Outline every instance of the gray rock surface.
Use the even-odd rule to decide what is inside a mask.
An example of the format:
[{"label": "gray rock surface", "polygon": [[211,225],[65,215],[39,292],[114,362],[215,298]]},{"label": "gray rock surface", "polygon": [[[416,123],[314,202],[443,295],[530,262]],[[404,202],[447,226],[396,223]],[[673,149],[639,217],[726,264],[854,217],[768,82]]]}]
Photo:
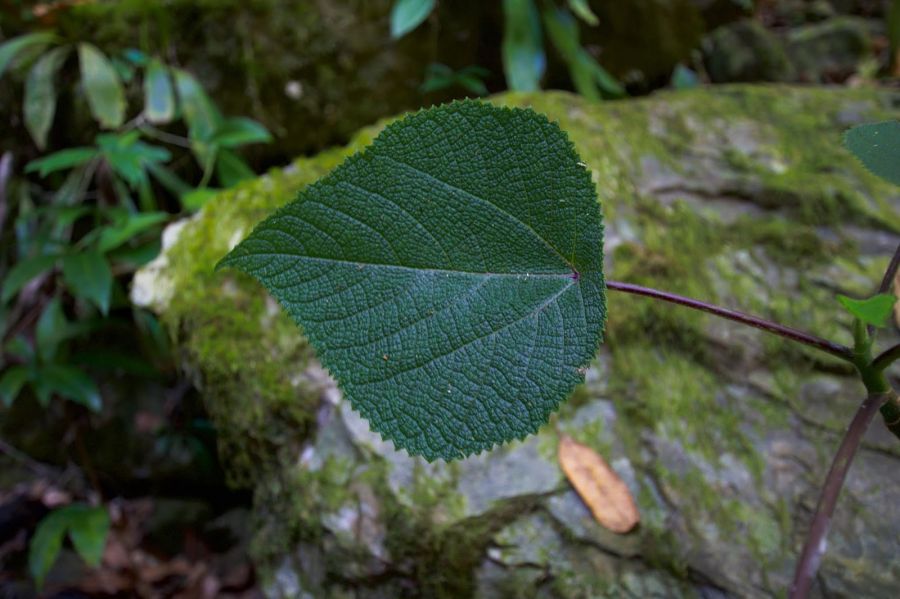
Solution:
[{"label": "gray rock surface", "polygon": [[[223,194],[187,225],[133,292],[162,314],[206,398],[233,481],[255,491],[253,554],[272,597],[782,597],[803,540],[830,457],[863,392],[848,369],[829,357],[690,311],[610,293],[607,339],[582,385],[538,435],[459,462],[430,464],[393,450],[351,410],[296,328],[253,281],[232,272],[214,273],[212,266],[254,223],[371,139],[375,130],[363,130],[348,148],[323,153]],[[531,107],[560,122],[593,174],[606,217],[606,255],[610,278],[660,287],[766,316],[847,344],[849,320],[833,299],[833,293],[868,294],[900,238],[899,191],[865,172],[838,144],[842,130],[853,123],[897,116],[900,97],[896,91],[737,86],[662,94],[641,100],[596,104],[562,93],[499,96],[494,102]],[[900,580],[900,476],[900,445],[878,421],[869,432],[841,499],[815,594],[830,597],[894,597]],[[556,465],[556,447],[562,432],[600,452],[631,488],[641,512],[642,524],[628,535],[616,535],[597,526]]]}]

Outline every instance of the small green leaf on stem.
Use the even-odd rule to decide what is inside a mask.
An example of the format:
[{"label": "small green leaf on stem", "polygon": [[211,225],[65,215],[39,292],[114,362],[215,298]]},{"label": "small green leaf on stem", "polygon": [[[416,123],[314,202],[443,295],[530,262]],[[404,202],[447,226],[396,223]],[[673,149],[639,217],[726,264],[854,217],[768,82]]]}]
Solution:
[{"label": "small green leaf on stem", "polygon": [[31,68],[25,81],[24,116],[26,127],[40,150],[45,148],[48,134],[56,113],[56,87],[55,80],[57,72],[64,62],[69,52],[69,47],[62,47],[51,50],[44,55]]},{"label": "small green leaf on stem", "polygon": [[29,551],[29,569],[40,590],[46,577],[57,558],[66,534],[70,537],[77,553],[91,568],[99,565],[109,532],[110,522],[106,509],[102,507],[93,507],[83,504],[73,504],[53,511],[40,522],[31,541]]},{"label": "small green leaf on stem", "polygon": [[175,112],[175,99],[173,86],[166,67],[158,59],[151,59],[148,65],[143,82],[145,100],[144,105],[144,114],[149,122],[159,124],[168,123],[173,119]]},{"label": "small green leaf on stem", "polygon": [[53,565],[61,549],[67,526],[67,517],[63,509],[55,511],[46,516],[38,525],[30,542],[28,563],[30,572],[40,590],[43,585],[43,582]]},{"label": "small green leaf on stem", "polygon": [[0,378],[0,403],[6,406],[10,406],[19,393],[21,389],[30,377],[28,368],[22,366],[14,366],[7,369]]},{"label": "small green leaf on stem", "polygon": [[577,92],[589,99],[598,100],[603,96],[616,98],[625,95],[625,90],[617,80],[607,71],[581,46],[577,22],[567,10],[549,7],[544,10],[543,15],[546,30],[554,46],[567,65]]},{"label": "small green leaf on stem", "polygon": [[592,26],[596,26],[599,22],[599,20],[595,13],[593,12],[588,4],[587,0],[568,0],[568,4],[571,10],[583,21]]},{"label": "small green leaf on stem", "polygon": [[425,80],[419,90],[423,93],[430,93],[458,85],[478,96],[486,95],[489,91],[482,80],[490,75],[489,71],[477,65],[468,66],[456,71],[444,64],[438,63],[431,63],[426,70]]},{"label": "small green leaf on stem", "polygon": [[38,354],[43,362],[52,362],[56,355],[60,343],[67,338],[68,323],[63,312],[59,297],[54,297],[45,307],[37,323],[35,330],[35,338]]},{"label": "small green leaf on stem", "polygon": [[42,178],[54,172],[70,169],[82,165],[98,155],[98,149],[90,147],[78,147],[64,149],[32,161],[27,164],[25,170],[27,173],[38,172]]},{"label": "small green leaf on stem", "polygon": [[162,212],[153,212],[151,213],[129,214],[112,224],[104,228],[100,234],[97,248],[102,252],[106,252],[116,248],[143,232],[166,220],[168,215]]},{"label": "small green leaf on stem", "polygon": [[90,507],[83,505],[69,506],[74,509],[69,522],[69,534],[77,553],[90,567],[96,567],[101,561],[110,525],[110,520],[106,509],[102,507]]},{"label": "small green leaf on stem", "polygon": [[223,118],[196,78],[191,74],[182,70],[174,70],[174,77],[182,114],[189,127],[189,135],[191,139],[199,139],[206,140],[211,136]]},{"label": "small green leaf on stem", "polygon": [[223,148],[218,151],[216,157],[216,173],[219,181],[223,187],[231,187],[242,181],[253,178],[256,175],[245,161],[232,151]]},{"label": "small green leaf on stem", "polygon": [[843,295],[837,295],[838,300],[850,314],[864,323],[873,326],[882,328],[886,326],[888,319],[897,300],[895,296],[888,294],[879,294],[870,298],[862,300],[856,300]]},{"label": "small green leaf on stem", "polygon": [[51,43],[57,39],[53,33],[47,32],[36,32],[12,38],[0,45],[0,77],[2,77],[6,70],[20,53],[27,49],[38,49]]},{"label": "small green leaf on stem", "polygon": [[502,46],[502,52],[505,75],[510,89],[517,91],[535,91],[539,89],[540,80],[544,73],[546,61],[541,32],[539,12],[533,0],[504,0],[503,4],[505,19],[505,25]]},{"label": "small green leaf on stem", "polygon": [[53,255],[40,255],[20,261],[8,271],[3,282],[2,294],[0,292],[0,301],[6,302],[18,293],[22,288],[36,277],[50,269],[54,264],[58,257]]},{"label": "small green leaf on stem", "polygon": [[419,26],[427,18],[434,8],[435,4],[435,0],[395,0],[391,13],[391,37],[395,39],[402,37]]},{"label": "small green leaf on stem", "polygon": [[112,273],[105,257],[99,251],[88,251],[72,255],[65,256],[62,260],[63,277],[74,295],[88,299],[97,306],[104,315],[108,313],[113,280]]},{"label": "small green leaf on stem", "polygon": [[39,369],[37,379],[32,383],[41,405],[47,405],[51,396],[55,394],[61,397],[82,405],[95,412],[99,412],[102,408],[102,399],[95,382],[86,374],[77,368],[72,366],[60,364],[52,364]]},{"label": "small green leaf on stem", "polygon": [[97,136],[97,144],[101,149],[104,157],[115,172],[121,177],[133,188],[137,188],[147,180],[147,167],[151,164],[162,164],[171,159],[171,153],[165,148],[145,143],[140,140],[140,131],[130,131],[126,133],[110,133]]},{"label": "small green leaf on stem", "polygon": [[209,142],[227,148],[231,148],[254,143],[267,143],[272,141],[272,137],[268,130],[260,123],[252,119],[241,117],[231,117],[223,120],[217,128]]},{"label": "small green leaf on stem", "polygon": [[78,48],[82,82],[91,112],[95,119],[104,128],[115,128],[121,126],[124,121],[126,104],[123,86],[113,64],[101,51],[91,44],[81,43]]}]

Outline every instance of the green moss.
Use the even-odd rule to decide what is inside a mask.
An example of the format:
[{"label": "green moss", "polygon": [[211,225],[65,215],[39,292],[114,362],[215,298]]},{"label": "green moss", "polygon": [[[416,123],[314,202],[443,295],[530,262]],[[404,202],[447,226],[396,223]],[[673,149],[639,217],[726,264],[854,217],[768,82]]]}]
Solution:
[{"label": "green moss", "polygon": [[[839,114],[848,106],[874,120],[888,115],[889,97],[866,90],[827,91],[761,87],[728,87],[662,95],[644,100],[593,105],[565,93],[507,94],[496,100],[510,105],[530,105],[561,123],[592,170],[611,235],[619,235],[607,259],[611,277],[721,303],[841,341],[846,320],[822,279],[834,281],[849,291],[866,291],[886,261],[860,256],[856,243],[824,229],[842,221],[883,231],[897,231],[896,193],[870,176],[839,147]],[[567,424],[576,410],[599,396],[612,401],[617,415],[614,444],[604,422],[586,423],[574,436],[606,453],[621,446],[638,473],[639,501],[643,515],[641,556],[648,563],[683,579],[689,575],[681,536],[672,531],[657,486],[676,494],[683,514],[724,534],[746,534],[746,545],[758,559],[784,555],[790,515],[785,502],[763,507],[728,503],[709,478],[719,471],[723,454],[739,461],[759,486],[764,465],[752,442],[774,428],[783,429],[797,411],[796,394],[815,367],[838,372],[833,362],[763,333],[749,332],[738,341],[716,338],[713,318],[675,306],[610,292],[603,384],[579,387],[558,418]],[[165,274],[176,289],[163,318],[202,385],[235,483],[254,485],[259,522],[255,556],[269,568],[301,541],[319,539],[322,515],[347,501],[347,464],[333,463],[314,473],[296,465],[297,456],[312,429],[320,390],[300,377],[314,355],[302,336],[252,281],[230,272],[214,273],[214,264],[262,218],[373,138],[377,127],[362,132],[349,147],[326,152],[221,194],[191,223],[168,253]],[[376,456],[366,460],[366,476],[385,514],[392,562],[407,568],[396,575],[437,594],[440,583],[460,597],[473,590],[474,572],[495,532],[534,506],[509,500],[482,518],[460,520],[463,510],[453,477],[441,480],[420,472],[400,502],[386,482],[389,465]],[[688,463],[709,466],[714,474],[692,467],[683,472],[647,457],[647,434],[683,449]],[[654,171],[692,183],[662,203],[653,194]],[[745,215],[729,220],[711,208],[719,194],[748,206]],[[691,180],[715,170],[692,171],[698,163],[720,165],[734,180]],[[542,433],[541,454],[554,452],[555,435],[550,426]],[[712,157],[709,147],[728,149]],[[708,183],[710,202],[701,194]],[[768,368],[768,381],[757,376]]]}]

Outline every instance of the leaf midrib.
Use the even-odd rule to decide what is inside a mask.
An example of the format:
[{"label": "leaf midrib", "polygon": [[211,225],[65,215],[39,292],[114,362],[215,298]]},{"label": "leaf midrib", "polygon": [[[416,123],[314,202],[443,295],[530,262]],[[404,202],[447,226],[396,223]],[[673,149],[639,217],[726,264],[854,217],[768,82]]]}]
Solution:
[{"label": "leaf midrib", "polygon": [[577,271],[573,271],[562,273],[503,272],[472,271],[452,269],[445,269],[429,267],[420,267],[405,265],[367,262],[312,256],[304,254],[277,252],[253,252],[252,256],[269,256],[283,258],[299,259],[334,264],[351,265],[361,270],[370,267],[413,271],[418,273],[468,275],[491,277],[530,278],[542,278],[571,279],[576,280],[574,275]]}]

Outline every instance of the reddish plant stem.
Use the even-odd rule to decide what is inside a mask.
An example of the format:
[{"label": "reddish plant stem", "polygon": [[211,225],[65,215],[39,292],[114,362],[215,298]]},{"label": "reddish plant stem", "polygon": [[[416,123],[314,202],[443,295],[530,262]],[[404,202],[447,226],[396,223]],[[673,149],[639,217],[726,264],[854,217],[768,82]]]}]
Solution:
[{"label": "reddish plant stem", "polygon": [[606,284],[607,288],[628,293],[654,298],[708,313],[727,319],[745,324],[826,352],[844,360],[852,362],[854,358],[853,352],[849,347],[829,341],[808,333],[751,315],[671,293],[627,283],[607,280]]},{"label": "reddish plant stem", "polygon": [[886,271],[879,288],[878,293],[887,293],[890,289],[898,270],[900,267],[900,243],[898,246]]},{"label": "reddish plant stem", "polygon": [[[893,282],[897,274],[898,268],[900,268],[900,245],[899,243],[886,270],[882,280],[878,288],[877,293],[881,294],[886,293],[890,293]],[[870,338],[874,333],[874,327],[870,324],[867,328]]]},{"label": "reddish plant stem", "polygon": [[827,547],[826,538],[838,498],[850,466],[859,447],[864,434],[879,408],[889,397],[891,393],[869,394],[859,407],[835,455],[821,492],[815,515],[796,569],[789,593],[790,599],[802,599],[808,595]]},{"label": "reddish plant stem", "polygon": [[873,368],[880,371],[884,370],[895,361],[900,360],[900,344],[897,344],[883,352],[874,359],[872,363]]}]

